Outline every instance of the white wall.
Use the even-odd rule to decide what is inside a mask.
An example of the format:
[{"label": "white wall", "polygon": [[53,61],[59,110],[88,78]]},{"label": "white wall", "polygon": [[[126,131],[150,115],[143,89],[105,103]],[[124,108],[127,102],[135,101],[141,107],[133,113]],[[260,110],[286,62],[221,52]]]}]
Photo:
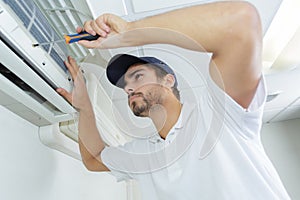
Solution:
[{"label": "white wall", "polygon": [[38,134],[38,128],[30,123],[20,118],[4,108],[0,106],[0,195],[0,199],[7,200],[70,200],[98,200],[102,199],[109,200],[125,200],[126,196],[125,183],[116,183],[114,178],[110,175],[106,173],[93,173],[86,170],[81,162],[49,148],[45,146],[39,141]]},{"label": "white wall", "polygon": [[295,119],[297,120],[292,120],[281,122],[265,124],[262,129],[262,138],[264,146],[266,151],[276,168],[292,200],[300,200],[300,189],[299,191],[300,183],[300,119]]}]

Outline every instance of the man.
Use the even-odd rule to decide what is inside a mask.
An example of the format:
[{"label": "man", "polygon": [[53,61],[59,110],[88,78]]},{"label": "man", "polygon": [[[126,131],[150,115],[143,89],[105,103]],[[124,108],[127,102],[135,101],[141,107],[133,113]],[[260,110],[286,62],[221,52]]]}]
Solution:
[{"label": "man", "polygon": [[[143,57],[139,58],[124,54],[113,57],[108,64],[107,76],[111,83],[124,89],[128,96],[128,104],[133,113],[138,116],[151,118],[158,132],[150,136],[145,140],[138,140],[119,147],[106,147],[100,137],[95,124],[95,118],[82,77],[74,60],[70,57],[66,64],[74,80],[74,89],[71,94],[60,88],[58,92],[79,109],[79,143],[83,162],[88,169],[94,171],[110,171],[120,180],[133,178],[139,181],[143,199],[209,199],[263,199],[290,199],[279,177],[264,151],[260,139],[261,120],[266,93],[261,70],[262,33],[259,16],[255,8],[247,2],[235,1],[213,3],[185,8],[132,22],[127,22],[112,14],[105,14],[94,20],[85,23],[84,30],[92,34],[98,34],[102,36],[96,41],[80,41],[80,44],[88,48],[112,48],[159,43],[170,44],[195,51],[213,53],[206,78],[207,88],[200,94],[200,100],[194,104],[185,103],[181,104],[176,90],[177,84],[176,75],[168,65],[155,58]],[[204,66],[196,66],[201,70]]]}]

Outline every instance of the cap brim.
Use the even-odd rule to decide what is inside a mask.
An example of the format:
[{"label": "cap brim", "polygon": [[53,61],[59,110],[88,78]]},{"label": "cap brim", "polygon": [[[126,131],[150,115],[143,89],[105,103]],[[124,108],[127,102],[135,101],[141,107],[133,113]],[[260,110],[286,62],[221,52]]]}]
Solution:
[{"label": "cap brim", "polygon": [[124,86],[123,76],[131,65],[133,65],[137,63],[147,63],[147,62],[137,57],[131,55],[125,54],[117,54],[119,55],[115,55],[109,62],[106,70],[106,74],[109,81],[114,85],[118,87],[123,88]]}]

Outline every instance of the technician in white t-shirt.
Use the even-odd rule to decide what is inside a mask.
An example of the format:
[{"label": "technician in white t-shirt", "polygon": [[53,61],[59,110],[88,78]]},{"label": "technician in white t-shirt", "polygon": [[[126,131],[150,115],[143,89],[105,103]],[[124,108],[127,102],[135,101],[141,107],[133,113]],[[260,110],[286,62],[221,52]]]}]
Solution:
[{"label": "technician in white t-shirt", "polygon": [[[113,84],[124,89],[128,96],[128,105],[136,116],[149,117],[155,125],[157,132],[143,139],[138,139],[119,147],[105,147],[97,129],[93,111],[81,73],[74,59],[69,57],[66,64],[74,80],[74,89],[71,94],[60,87],[57,91],[79,110],[79,144],[83,162],[88,169],[94,171],[109,171],[116,176],[118,180],[135,179],[140,183],[143,199],[156,200],[156,199],[177,200],[219,199],[238,200],[242,199],[259,200],[290,199],[276,171],[267,156],[260,141],[261,121],[266,94],[264,80],[261,72],[262,32],[259,15],[254,7],[248,3],[239,1],[230,2],[226,1],[184,8],[133,22],[127,22],[117,16],[110,14],[101,15],[96,19],[85,23],[84,30],[92,34],[98,34],[102,36],[96,41],[80,41],[79,43],[88,48],[113,48],[160,43],[170,44],[195,51],[213,53],[208,71],[205,66],[197,66],[203,74],[206,85],[201,92],[197,101],[180,103],[176,74],[165,62],[153,57],[137,57],[126,54],[115,55],[109,62],[107,69],[107,78]],[[83,29],[78,28],[78,33]]]}]

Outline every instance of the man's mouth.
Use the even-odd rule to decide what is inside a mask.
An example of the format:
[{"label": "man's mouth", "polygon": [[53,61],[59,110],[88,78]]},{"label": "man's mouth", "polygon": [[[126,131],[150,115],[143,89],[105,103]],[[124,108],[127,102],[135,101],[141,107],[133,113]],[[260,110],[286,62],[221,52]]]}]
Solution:
[{"label": "man's mouth", "polygon": [[142,93],[134,93],[128,96],[129,103],[130,103],[135,99],[139,97],[142,97]]},{"label": "man's mouth", "polygon": [[138,95],[132,95],[134,96],[130,96],[129,101],[130,102],[135,101],[133,100],[137,98],[141,96]]},{"label": "man's mouth", "polygon": [[133,96],[131,96],[129,100],[131,102],[139,96],[135,95]]}]

